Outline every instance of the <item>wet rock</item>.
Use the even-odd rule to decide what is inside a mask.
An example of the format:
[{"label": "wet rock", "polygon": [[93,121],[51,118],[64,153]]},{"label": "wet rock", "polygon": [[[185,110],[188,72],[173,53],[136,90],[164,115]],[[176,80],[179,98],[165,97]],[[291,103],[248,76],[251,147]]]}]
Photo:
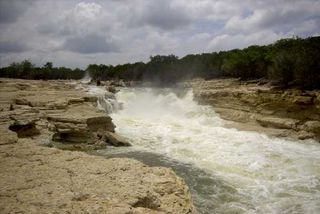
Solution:
[{"label": "wet rock", "polygon": [[115,81],[111,81],[110,84],[111,86],[122,87],[126,87],[126,85],[124,81],[122,80],[113,80]]},{"label": "wet rock", "polygon": [[127,142],[127,140],[120,136],[115,133],[110,132],[106,132],[105,135],[105,139],[106,143],[111,145],[114,146],[118,147],[121,146],[131,146],[131,144]]},{"label": "wet rock", "polygon": [[298,134],[298,139],[303,140],[311,138],[314,138],[315,136],[315,134],[313,133],[302,130],[303,131],[299,131]]},{"label": "wet rock", "polygon": [[108,91],[112,93],[116,93],[120,90],[118,90],[113,86],[108,86],[106,87],[107,91]]},{"label": "wet rock", "polygon": [[110,116],[100,116],[98,117],[91,117],[86,120],[86,123],[88,127],[91,131],[103,131],[114,132],[115,130],[115,126],[112,122],[112,120]]},{"label": "wet rock", "polygon": [[257,118],[256,120],[259,124],[263,126],[276,128],[285,129],[295,129],[298,122],[297,120],[291,119],[286,118],[286,119],[279,118],[273,117],[260,117],[262,118]]},{"label": "wet rock", "polygon": [[316,133],[316,134],[320,135],[320,121],[308,121],[306,122],[305,122],[303,126],[302,125],[303,129],[304,129],[310,132]]}]

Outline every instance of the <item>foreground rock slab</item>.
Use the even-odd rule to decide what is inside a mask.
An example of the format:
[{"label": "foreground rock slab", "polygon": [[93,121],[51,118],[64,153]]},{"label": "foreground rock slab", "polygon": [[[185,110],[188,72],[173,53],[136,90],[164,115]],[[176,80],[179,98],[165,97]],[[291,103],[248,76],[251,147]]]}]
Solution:
[{"label": "foreground rock slab", "polygon": [[177,177],[171,169],[159,167],[149,167],[135,160],[123,158],[119,159],[108,159],[79,152],[64,151],[53,148],[42,147],[34,143],[29,139],[19,139],[18,143],[2,145],[0,153],[0,187],[0,207],[1,213],[194,213],[190,194],[183,180]]}]

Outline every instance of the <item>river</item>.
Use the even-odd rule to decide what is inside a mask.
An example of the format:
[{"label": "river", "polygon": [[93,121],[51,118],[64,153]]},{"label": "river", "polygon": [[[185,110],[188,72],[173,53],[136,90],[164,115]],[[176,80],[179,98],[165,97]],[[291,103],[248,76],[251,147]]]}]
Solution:
[{"label": "river", "polygon": [[99,154],[108,157],[132,157],[154,166],[168,166],[173,168],[178,175],[184,178],[190,188],[195,205],[200,213],[320,213],[320,143],[310,140],[296,141],[270,137],[260,133],[244,131],[225,127],[226,122],[219,117],[210,106],[198,105],[193,99],[192,90],[180,90],[141,88],[125,88],[116,94],[117,101],[122,103],[122,110],[118,110],[111,114],[116,127],[116,132],[128,138],[133,146],[128,148],[116,148],[98,151]]}]

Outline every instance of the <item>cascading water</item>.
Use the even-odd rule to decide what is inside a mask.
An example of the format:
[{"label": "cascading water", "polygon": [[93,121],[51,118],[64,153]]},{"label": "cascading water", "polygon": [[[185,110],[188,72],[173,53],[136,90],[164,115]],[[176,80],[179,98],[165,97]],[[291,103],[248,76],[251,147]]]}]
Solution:
[{"label": "cascading water", "polygon": [[[133,147],[123,149],[117,148],[112,152],[125,154],[134,153],[133,157],[139,158],[147,162],[162,161],[162,165],[172,166],[187,182],[191,189],[195,203],[200,213],[320,213],[320,144],[312,140],[302,141],[292,141],[270,137],[254,132],[241,131],[224,127],[224,121],[208,106],[201,106],[193,101],[193,95],[191,90],[185,93],[176,94],[164,89],[132,88],[121,90],[116,96],[119,101],[123,102],[123,109],[112,114],[113,120],[117,127],[116,131],[129,139]],[[110,150],[105,152],[110,154]]]},{"label": "cascading water", "polygon": [[121,103],[118,102],[114,94],[110,92],[107,91],[101,87],[100,87],[89,85],[87,91],[88,89],[88,93],[94,95],[98,97],[98,102],[97,100],[98,106],[98,108],[105,111],[109,114],[121,109]]},{"label": "cascading water", "polygon": [[81,79],[81,83],[85,84],[89,83],[92,79],[88,71],[86,69],[84,77]]}]

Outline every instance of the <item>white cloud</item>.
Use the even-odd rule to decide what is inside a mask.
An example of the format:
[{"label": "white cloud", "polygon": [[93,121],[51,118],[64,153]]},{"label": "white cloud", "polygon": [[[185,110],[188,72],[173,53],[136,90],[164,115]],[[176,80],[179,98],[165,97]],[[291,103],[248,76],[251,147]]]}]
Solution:
[{"label": "white cloud", "polygon": [[290,35],[277,34],[271,31],[260,31],[262,32],[258,32],[250,34],[237,34],[233,35],[225,34],[214,37],[210,42],[208,47],[208,51],[219,51],[228,50],[236,48],[244,48],[251,45],[262,45],[271,43],[283,37],[286,37]]},{"label": "white cloud", "polygon": [[[320,1],[316,0],[271,0],[267,1],[257,0],[165,0],[161,1],[157,0],[93,0],[89,1],[73,0],[64,1],[38,0],[31,1],[15,0],[13,5],[7,1],[1,1],[1,13],[4,8],[13,13],[2,13],[0,24],[0,43],[5,44],[0,52],[0,66],[4,66],[16,60],[30,59],[40,65],[48,61],[52,61],[59,66],[84,67],[90,63],[97,63],[114,64],[139,61],[147,61],[150,55],[161,54],[176,54],[180,56],[188,54],[240,48],[255,44],[265,44],[273,42],[282,37],[319,35],[320,23]],[[19,12],[23,8],[23,13]]]}]

